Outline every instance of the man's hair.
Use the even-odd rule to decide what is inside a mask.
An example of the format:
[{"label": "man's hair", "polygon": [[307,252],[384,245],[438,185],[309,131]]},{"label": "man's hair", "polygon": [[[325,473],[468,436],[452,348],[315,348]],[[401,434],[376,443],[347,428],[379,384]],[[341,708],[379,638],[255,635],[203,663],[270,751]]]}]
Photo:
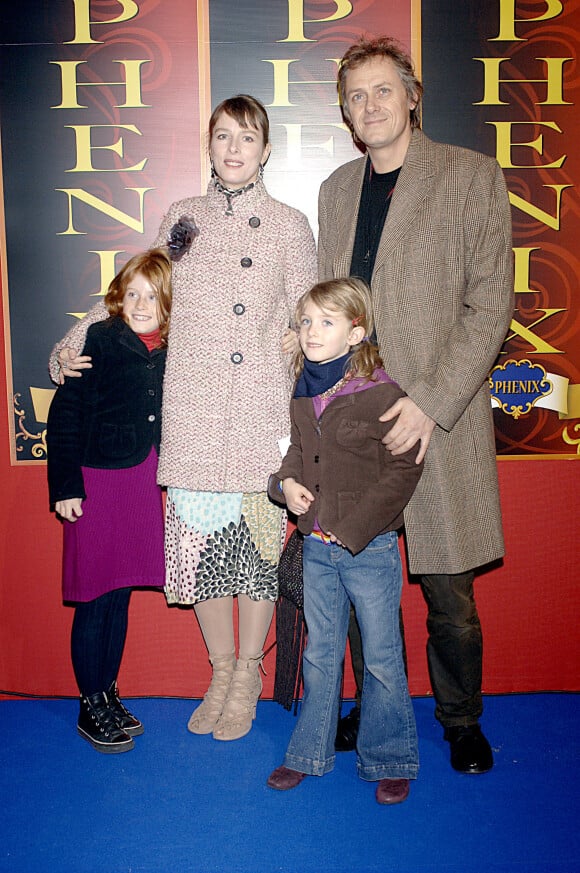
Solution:
[{"label": "man's hair", "polygon": [[338,87],[340,102],[345,121],[352,133],[353,129],[346,98],[346,81],[348,72],[359,67],[364,63],[374,58],[386,58],[391,60],[395,67],[410,101],[416,101],[416,106],[410,110],[410,121],[412,129],[420,127],[421,119],[421,103],[423,92],[423,87],[415,72],[413,63],[409,54],[395,39],[385,36],[380,36],[375,38],[362,37],[347,50],[340,62],[338,74]]}]

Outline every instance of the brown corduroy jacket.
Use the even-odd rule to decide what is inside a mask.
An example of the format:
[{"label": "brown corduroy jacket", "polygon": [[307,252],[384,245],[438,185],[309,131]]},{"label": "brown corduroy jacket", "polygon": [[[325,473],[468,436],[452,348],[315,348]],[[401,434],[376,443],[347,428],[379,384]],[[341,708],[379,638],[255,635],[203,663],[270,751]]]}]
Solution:
[{"label": "brown corduroy jacket", "polygon": [[379,383],[360,392],[336,396],[317,420],[312,399],[305,396],[291,401],[291,444],[280,469],[269,479],[269,497],[280,503],[286,503],[278,484],[289,476],[309,489],[315,498],[308,512],[298,518],[298,529],[306,535],[312,532],[315,518],[323,532],[331,532],[354,554],[360,552],[375,536],[390,530],[398,530],[403,524],[402,512],[413,492],[421,475],[423,465],[415,463],[419,445],[399,456],[393,456],[380,441],[393,424],[378,421],[380,415],[404,394],[395,383]]}]

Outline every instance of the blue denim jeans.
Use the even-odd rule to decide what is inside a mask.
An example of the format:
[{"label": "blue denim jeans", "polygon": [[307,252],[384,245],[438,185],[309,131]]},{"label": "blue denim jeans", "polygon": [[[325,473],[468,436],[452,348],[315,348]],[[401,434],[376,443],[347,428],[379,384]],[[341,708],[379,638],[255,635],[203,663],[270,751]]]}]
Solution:
[{"label": "blue denim jeans", "polygon": [[311,775],[323,775],[333,769],[335,758],[334,744],[337,726],[343,665],[351,601],[354,606],[361,631],[364,656],[364,668],[360,725],[357,744],[357,771],[362,780],[376,781],[386,778],[416,778],[418,770],[418,743],[413,710],[404,670],[399,623],[399,610],[402,586],[402,572],[396,532],[389,532],[375,538],[364,550],[355,556],[341,546],[323,543],[313,538],[305,538],[303,558],[304,592],[304,611],[309,636],[303,660],[304,692],[301,710],[284,759],[285,766]]}]

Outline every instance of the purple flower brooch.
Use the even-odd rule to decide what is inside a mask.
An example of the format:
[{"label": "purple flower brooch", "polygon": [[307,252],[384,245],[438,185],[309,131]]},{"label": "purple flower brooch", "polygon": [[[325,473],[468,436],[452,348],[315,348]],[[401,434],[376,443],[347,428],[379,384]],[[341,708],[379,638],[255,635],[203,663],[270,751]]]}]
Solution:
[{"label": "purple flower brooch", "polygon": [[173,225],[169,233],[167,244],[170,259],[174,262],[178,262],[189,250],[194,240],[200,232],[192,217],[186,215],[180,217],[177,223]]}]

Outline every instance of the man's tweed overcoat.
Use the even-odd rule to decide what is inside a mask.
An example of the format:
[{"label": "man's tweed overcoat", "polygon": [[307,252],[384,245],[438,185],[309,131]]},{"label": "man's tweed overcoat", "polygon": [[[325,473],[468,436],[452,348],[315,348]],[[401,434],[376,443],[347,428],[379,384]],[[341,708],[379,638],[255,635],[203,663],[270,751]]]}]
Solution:
[{"label": "man's tweed overcoat", "polygon": [[[505,337],[514,308],[511,224],[510,208],[503,175],[496,161],[478,153],[430,141],[421,131],[414,132],[399,175],[378,250],[372,280],[373,305],[380,350],[387,370],[421,409],[437,422],[426,456],[424,472],[404,514],[411,573],[460,573],[500,558],[504,552],[491,407],[487,377]],[[366,157],[341,166],[322,185],[319,198],[319,279],[349,275]]]}]

